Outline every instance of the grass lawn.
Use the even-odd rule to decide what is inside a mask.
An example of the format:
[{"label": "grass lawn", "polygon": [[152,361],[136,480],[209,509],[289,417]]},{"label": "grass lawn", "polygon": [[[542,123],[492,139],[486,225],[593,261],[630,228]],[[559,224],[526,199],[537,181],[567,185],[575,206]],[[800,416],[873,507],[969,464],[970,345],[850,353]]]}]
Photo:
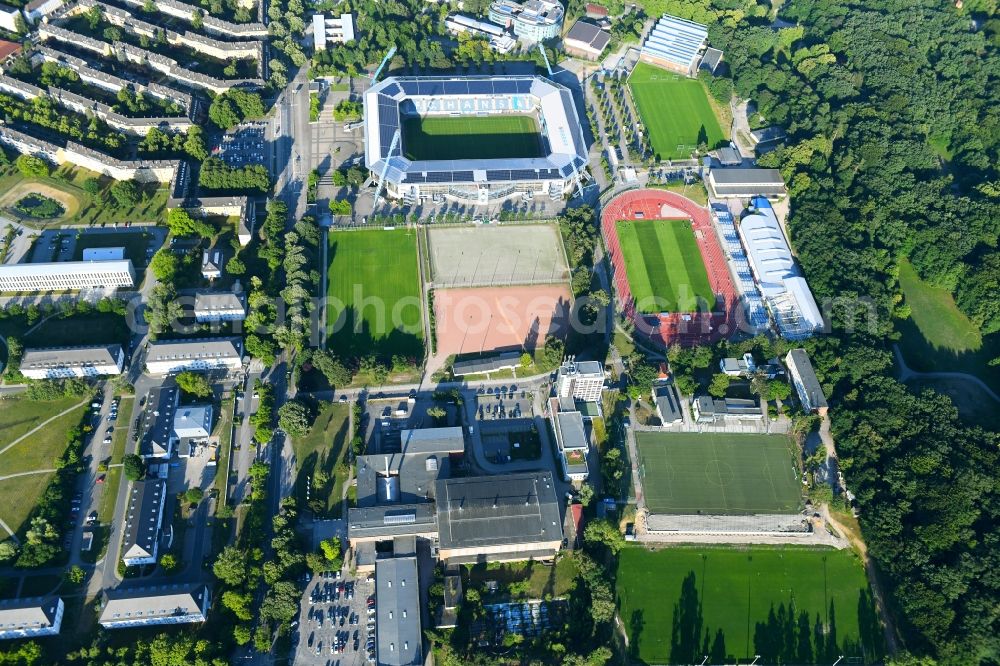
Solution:
[{"label": "grass lawn", "polygon": [[408,229],[333,232],[329,233],[328,301],[327,322],[329,348],[348,358],[357,358],[373,354],[387,362],[395,355],[401,355],[419,362],[423,355],[423,311],[417,262],[416,231]]},{"label": "grass lawn", "polygon": [[[10,443],[34,428],[40,423],[82,401],[82,397],[70,397],[49,401],[32,401],[20,394],[0,400],[0,449],[5,448]],[[8,469],[7,465],[13,461],[6,456],[17,457],[22,447],[19,445],[0,455],[0,469]],[[87,405],[80,408],[79,420]],[[47,428],[36,434],[43,434]],[[66,444],[63,440],[60,445]]]},{"label": "grass lawn", "polygon": [[698,79],[692,79],[640,62],[635,67],[629,79],[629,84],[641,121],[649,135],[650,144],[658,159],[686,159],[701,144],[706,144],[711,150],[726,138],[709,101],[704,85]]},{"label": "grass lawn", "polygon": [[[497,594],[486,594],[482,600],[488,603],[557,597],[568,594],[575,584],[579,569],[575,560],[571,557],[563,557],[553,566],[547,566],[541,563],[528,561],[503,564],[477,564],[469,568],[464,568],[466,585],[470,584],[476,587],[483,587],[487,581],[497,581],[499,585]],[[509,586],[519,583],[526,583],[511,590]]]},{"label": "grass lawn", "polygon": [[119,404],[119,412],[113,435],[111,461],[112,465],[121,463],[125,453],[129,427],[132,417],[135,401],[134,397],[122,397]]},{"label": "grass lawn", "polygon": [[[1000,355],[1000,333],[994,333],[984,337],[970,320],[959,309],[948,291],[928,284],[919,278],[911,264],[904,259],[900,264],[900,283],[906,302],[911,307],[911,318],[898,324],[902,335],[899,343],[908,367],[921,372],[947,371],[968,373],[983,379],[995,392],[1000,392],[1000,366],[990,366],[989,361]],[[976,409],[973,404],[968,409]]]},{"label": "grass lawn", "polygon": [[125,316],[109,313],[95,313],[66,318],[56,317],[47,320],[30,333],[25,341],[27,347],[46,347],[57,346],[126,343],[130,333]]},{"label": "grass lawn", "polygon": [[801,489],[792,461],[791,442],[787,437],[778,435],[638,432],[636,436],[640,459],[639,463],[647,505],[652,513],[681,514],[699,513],[735,515],[772,512],[795,512],[801,503]]},{"label": "grass lawn", "polygon": [[[350,405],[335,403],[330,405],[318,415],[309,433],[302,437],[293,438],[293,446],[297,464],[296,490],[305,499],[306,479],[312,479],[312,497],[319,498],[321,493],[327,493],[326,510],[331,513],[337,513],[342,494],[342,488],[346,475],[337,471],[337,463],[343,459],[349,436],[348,428]],[[317,483],[317,472],[326,477],[326,482],[322,484]]]},{"label": "grass lawn", "polygon": [[715,306],[715,299],[690,221],[683,220],[629,220],[616,223],[622,253],[626,264],[626,275],[638,309],[646,313],[709,311]]},{"label": "grass lawn", "polygon": [[506,158],[539,157],[543,155],[539,129],[536,120],[528,115],[492,115],[483,117],[475,116],[451,117],[446,116],[414,117],[404,119],[402,125],[403,150],[406,157],[413,160],[501,159]]},{"label": "grass lawn", "polygon": [[214,432],[219,438],[219,448],[214,485],[218,492],[219,500],[216,506],[224,505],[227,495],[227,484],[229,473],[228,468],[231,442],[234,404],[231,397],[224,397],[221,403],[220,416]]},{"label": "grass lawn", "polygon": [[[0,518],[16,533],[20,531],[22,527],[26,527],[25,522],[33,510],[38,499],[43,493],[54,476],[53,472],[26,476],[0,481]],[[8,537],[5,530],[0,529],[0,542]]]},{"label": "grass lawn", "polygon": [[874,663],[883,656],[882,633],[862,565],[851,550],[815,549],[799,547],[681,547],[652,551],[639,546],[628,546],[620,553],[617,577],[619,613],[630,640],[631,657],[641,663],[700,663],[705,654],[712,664],[749,660],[760,654],[761,663],[830,664],[840,656],[862,658],[849,663]]}]

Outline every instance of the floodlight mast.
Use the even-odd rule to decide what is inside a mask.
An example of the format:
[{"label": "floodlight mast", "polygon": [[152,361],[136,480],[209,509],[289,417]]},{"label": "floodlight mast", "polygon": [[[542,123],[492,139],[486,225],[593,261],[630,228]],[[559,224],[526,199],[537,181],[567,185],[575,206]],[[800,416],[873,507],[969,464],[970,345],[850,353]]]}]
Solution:
[{"label": "floodlight mast", "polygon": [[538,48],[543,58],[549,77],[553,77],[554,75],[549,61],[542,42],[538,42]]},{"label": "floodlight mast", "polygon": [[400,140],[400,131],[397,127],[395,131],[385,158],[385,162],[381,173],[374,200],[372,213],[374,213],[380,202],[382,188],[384,187],[387,174],[390,165],[389,161]]},{"label": "floodlight mast", "polygon": [[383,59],[379,66],[372,75],[370,82],[373,84],[377,81],[379,75],[383,69],[388,63],[395,54],[397,50],[394,44],[387,53]]}]

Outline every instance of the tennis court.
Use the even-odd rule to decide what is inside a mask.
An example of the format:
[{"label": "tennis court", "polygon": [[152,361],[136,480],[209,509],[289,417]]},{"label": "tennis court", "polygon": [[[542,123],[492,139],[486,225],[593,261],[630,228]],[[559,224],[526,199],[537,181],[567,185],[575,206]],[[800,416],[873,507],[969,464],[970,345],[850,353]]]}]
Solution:
[{"label": "tennis court", "polygon": [[746,515],[761,513],[788,513],[798,511],[801,503],[801,487],[793,461],[791,440],[785,436],[769,435],[717,433],[676,433],[636,432],[636,439],[640,461],[640,474],[646,505],[651,513],[685,514]]},{"label": "tennis court", "polygon": [[538,157],[543,156],[538,124],[531,115],[514,115],[466,116],[457,117],[443,116],[413,117],[404,119],[402,125],[403,150],[406,158],[412,160],[492,159]]}]

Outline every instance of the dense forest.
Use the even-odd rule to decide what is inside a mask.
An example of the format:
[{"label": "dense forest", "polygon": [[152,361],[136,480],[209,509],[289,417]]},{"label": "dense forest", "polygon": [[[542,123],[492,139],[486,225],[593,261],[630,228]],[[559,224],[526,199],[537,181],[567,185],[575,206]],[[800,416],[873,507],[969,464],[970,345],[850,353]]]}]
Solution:
[{"label": "dense forest", "polygon": [[740,98],[753,100],[761,117],[788,130],[786,142],[759,162],[782,170],[791,191],[789,227],[795,249],[818,299],[831,304],[832,333],[815,362],[832,397],[834,433],[849,486],[856,495],[864,535],[882,573],[906,653],[948,664],[995,663],[1000,656],[1000,550],[1000,471],[997,434],[963,424],[950,400],[929,390],[917,394],[891,377],[889,346],[911,310],[898,285],[898,262],[907,258],[925,281],[952,291],[958,304],[984,334],[1000,329],[1000,257],[996,248],[1000,229],[1000,63],[995,2],[967,0],[962,10],[943,0],[790,0],[774,15],[764,6],[738,0],[644,2],[648,14],[667,11],[710,24],[710,43],[724,50],[733,87]]}]

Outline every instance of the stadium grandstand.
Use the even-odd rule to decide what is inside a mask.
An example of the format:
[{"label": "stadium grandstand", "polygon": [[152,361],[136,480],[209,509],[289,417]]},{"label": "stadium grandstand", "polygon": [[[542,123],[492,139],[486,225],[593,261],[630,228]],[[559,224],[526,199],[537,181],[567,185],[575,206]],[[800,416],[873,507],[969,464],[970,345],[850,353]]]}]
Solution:
[{"label": "stadium grandstand", "polygon": [[712,207],[712,214],[715,219],[724,243],[724,250],[728,253],[741,294],[741,300],[746,320],[740,323],[740,328],[754,334],[769,328],[769,319],[766,307],[756,284],[745,252],[742,246],[731,214],[726,206],[716,205]]},{"label": "stadium grandstand", "polygon": [[824,325],[823,319],[812,293],[794,260],[791,251],[771,206],[765,197],[756,197],[751,202],[751,213],[741,220],[738,229],[755,281],[781,336],[787,339],[803,339],[821,330]]},{"label": "stadium grandstand", "polygon": [[669,69],[690,76],[696,72],[705,48],[708,34],[706,26],[688,20],[665,14],[657,22],[649,34],[640,51],[640,59],[651,64]]},{"label": "stadium grandstand", "polygon": [[457,76],[453,77],[390,77],[369,89],[364,96],[366,166],[378,182],[385,185],[388,196],[411,203],[427,199],[438,201],[445,197],[484,204],[526,194],[547,195],[555,200],[577,187],[588,158],[588,150],[570,90],[540,76]]}]

